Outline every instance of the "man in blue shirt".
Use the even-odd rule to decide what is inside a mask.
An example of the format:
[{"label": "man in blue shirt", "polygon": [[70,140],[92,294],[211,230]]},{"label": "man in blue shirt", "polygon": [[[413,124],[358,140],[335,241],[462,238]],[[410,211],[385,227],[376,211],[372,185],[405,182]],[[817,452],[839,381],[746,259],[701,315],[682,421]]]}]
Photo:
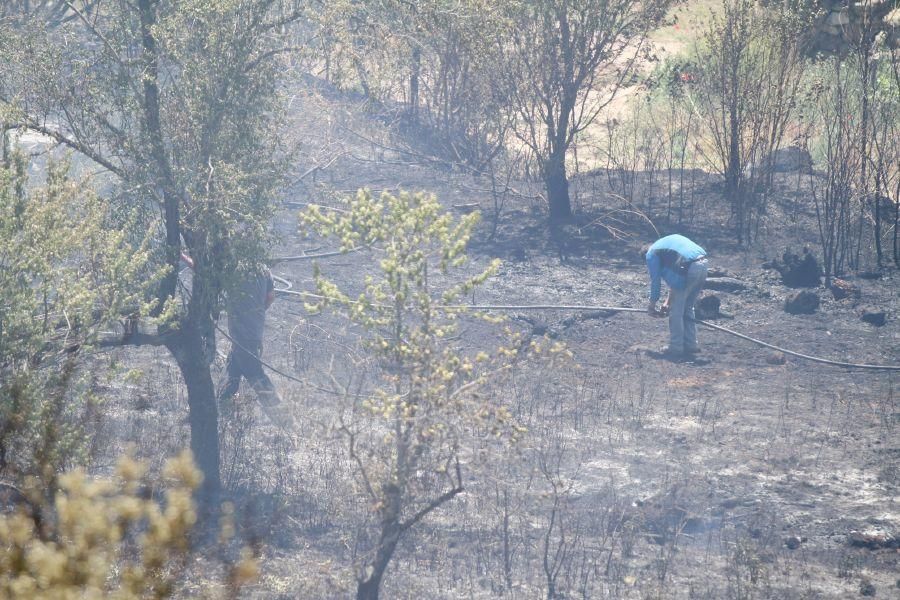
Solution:
[{"label": "man in blue shirt", "polygon": [[[664,353],[670,358],[681,359],[686,355],[700,352],[697,344],[694,306],[707,278],[707,268],[706,251],[688,238],[676,234],[661,238],[647,248],[645,258],[651,281],[648,310],[651,316],[669,316],[670,343]],[[659,311],[656,306],[660,296],[662,279],[666,282],[669,288],[669,295]]]}]

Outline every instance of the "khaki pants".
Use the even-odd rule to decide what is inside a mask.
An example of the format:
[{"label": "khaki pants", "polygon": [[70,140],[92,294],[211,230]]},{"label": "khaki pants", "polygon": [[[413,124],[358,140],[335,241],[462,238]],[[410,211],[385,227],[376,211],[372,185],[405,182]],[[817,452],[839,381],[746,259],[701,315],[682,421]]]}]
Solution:
[{"label": "khaki pants", "polygon": [[703,288],[707,277],[708,268],[706,258],[690,263],[686,276],[685,288],[678,290],[672,288],[669,309],[669,326],[670,334],[669,351],[679,353],[698,349],[696,335],[695,313],[694,307],[699,295]]}]

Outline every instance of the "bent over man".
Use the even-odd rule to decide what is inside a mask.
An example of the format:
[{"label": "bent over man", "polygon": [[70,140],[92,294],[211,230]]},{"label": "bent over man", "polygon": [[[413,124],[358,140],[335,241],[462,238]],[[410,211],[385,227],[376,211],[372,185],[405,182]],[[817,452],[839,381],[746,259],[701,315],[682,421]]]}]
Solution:
[{"label": "bent over man", "polygon": [[[647,266],[651,280],[648,313],[653,316],[663,316],[668,312],[669,320],[670,339],[668,347],[662,352],[670,358],[679,359],[686,355],[699,352],[696,334],[694,306],[707,278],[707,269],[706,250],[684,236],[675,234],[661,238],[648,247],[645,256]],[[661,280],[665,280],[669,288],[669,296],[659,311],[655,306],[660,297],[661,287]]]}]

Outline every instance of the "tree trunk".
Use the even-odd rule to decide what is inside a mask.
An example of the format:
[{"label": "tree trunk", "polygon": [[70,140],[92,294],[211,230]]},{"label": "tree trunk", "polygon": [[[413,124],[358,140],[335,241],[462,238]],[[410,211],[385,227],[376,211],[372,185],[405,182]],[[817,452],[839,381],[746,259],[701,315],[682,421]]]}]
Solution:
[{"label": "tree trunk", "polygon": [[187,318],[182,324],[184,331],[178,338],[177,346],[170,349],[179,367],[187,389],[191,438],[190,443],[194,459],[203,476],[203,482],[197,495],[199,503],[213,507],[220,491],[218,417],[215,390],[203,341],[202,325],[188,322]]},{"label": "tree trunk", "polygon": [[168,298],[174,296],[177,285],[181,239],[180,206],[181,198],[177,190],[165,146],[161,119],[160,94],[158,83],[158,72],[159,64],[154,29],[157,21],[156,7],[151,0],[139,0],[138,5],[140,17],[142,49],[141,59],[143,67],[143,87],[142,108],[143,126],[158,179],[156,183],[163,191],[166,234],[166,260],[170,269],[161,282],[158,294],[159,302],[154,313],[159,314]]},{"label": "tree trunk", "polygon": [[745,206],[741,181],[740,130],[740,123],[735,99],[729,111],[730,133],[728,156],[728,163],[726,171],[726,195],[732,203],[732,208],[735,221],[735,233],[739,244],[744,244],[744,234]]},{"label": "tree trunk", "polygon": [[[895,196],[896,200],[894,206],[894,217],[893,240],[893,258],[896,266],[900,267],[900,193]],[[900,182],[898,182],[898,193],[900,190]]]},{"label": "tree trunk", "polygon": [[421,67],[421,49],[417,44],[412,48],[411,65],[411,70],[409,86],[409,113],[413,120],[417,121],[419,100],[419,82]]},{"label": "tree trunk", "polygon": [[569,218],[572,214],[569,193],[569,185],[566,174],[565,157],[564,152],[557,152],[550,155],[544,166],[544,179],[548,195],[549,208],[551,221]]},{"label": "tree trunk", "polygon": [[0,121],[0,164],[5,168],[9,168],[10,162],[10,146],[8,129],[6,123]]},{"label": "tree trunk", "polygon": [[[202,263],[196,262],[198,273],[195,277],[187,315],[181,320],[179,333],[167,347],[175,358],[187,388],[193,457],[204,478],[197,496],[201,503],[214,508],[220,490],[218,420],[215,392],[209,365],[209,350],[214,334],[211,312],[219,289],[209,285],[209,273],[203,273]],[[158,180],[163,189],[166,236],[166,257],[170,270],[161,283],[157,311],[161,311],[166,300],[175,295],[178,281],[178,263],[180,255],[182,233],[180,215],[181,194],[178,190],[166,151],[161,120],[157,46],[154,34],[157,7],[152,0],[138,0],[142,38],[142,59],[145,72],[143,79],[143,124],[148,139],[150,154],[155,164]]]},{"label": "tree trunk", "polygon": [[388,546],[380,545],[375,559],[370,566],[371,572],[367,578],[358,583],[356,600],[378,600],[380,592],[380,585],[397,543],[396,540]]},{"label": "tree trunk", "polygon": [[401,501],[401,489],[393,484],[384,487],[384,506],[382,510],[381,531],[378,544],[375,550],[375,556],[368,566],[365,578],[358,581],[356,600],[378,600],[381,582],[398,543],[402,532],[400,519]]}]

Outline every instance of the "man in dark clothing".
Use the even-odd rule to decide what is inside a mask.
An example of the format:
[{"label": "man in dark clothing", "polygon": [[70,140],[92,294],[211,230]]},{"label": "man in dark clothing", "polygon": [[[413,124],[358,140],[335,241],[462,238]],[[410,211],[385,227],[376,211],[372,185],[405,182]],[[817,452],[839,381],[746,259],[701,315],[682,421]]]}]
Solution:
[{"label": "man in dark clothing", "polygon": [[227,360],[227,380],[219,396],[220,403],[227,403],[238,391],[241,378],[245,378],[256,392],[263,407],[271,407],[280,403],[280,399],[271,381],[264,371],[260,361],[262,350],[266,311],[275,299],[273,278],[267,267],[261,265],[243,276],[228,295],[227,305],[229,334],[232,339],[232,348]]},{"label": "man in dark clothing", "polygon": [[[678,234],[666,236],[658,240],[647,249],[645,257],[651,280],[648,313],[654,316],[669,316],[670,343],[663,353],[674,360],[682,358],[687,354],[694,354],[700,350],[697,342],[694,306],[707,278],[706,250],[687,238]],[[669,288],[669,294],[661,309],[657,311],[656,304],[660,297],[661,287],[661,280],[665,280]]]}]

